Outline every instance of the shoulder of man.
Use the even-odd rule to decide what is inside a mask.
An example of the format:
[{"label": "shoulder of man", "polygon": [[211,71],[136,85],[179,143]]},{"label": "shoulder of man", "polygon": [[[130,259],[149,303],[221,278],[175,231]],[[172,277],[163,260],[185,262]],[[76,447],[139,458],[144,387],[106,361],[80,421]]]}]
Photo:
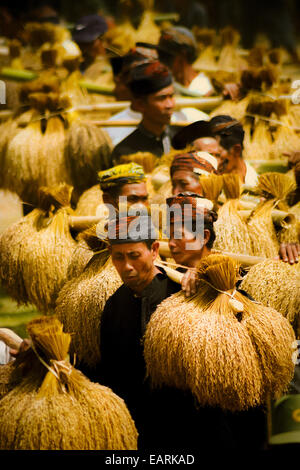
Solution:
[{"label": "shoulder of man", "polygon": [[114,164],[117,164],[119,159],[122,155],[127,155],[133,153],[134,153],[133,147],[136,147],[137,141],[138,138],[140,133],[139,132],[138,128],[137,128],[126,137],[117,144],[114,148],[111,155],[111,158]]}]

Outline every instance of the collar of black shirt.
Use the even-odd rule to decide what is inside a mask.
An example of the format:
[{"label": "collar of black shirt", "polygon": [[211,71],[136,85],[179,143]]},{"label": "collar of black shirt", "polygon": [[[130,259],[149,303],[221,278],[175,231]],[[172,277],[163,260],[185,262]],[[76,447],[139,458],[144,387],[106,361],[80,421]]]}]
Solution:
[{"label": "collar of black shirt", "polygon": [[141,122],[138,126],[138,128],[142,134],[143,134],[149,138],[150,138],[154,139],[158,141],[162,141],[165,136],[166,138],[166,136],[171,138],[170,127],[171,126],[167,126],[165,130],[163,132],[159,137],[153,134],[144,127],[142,123]]}]

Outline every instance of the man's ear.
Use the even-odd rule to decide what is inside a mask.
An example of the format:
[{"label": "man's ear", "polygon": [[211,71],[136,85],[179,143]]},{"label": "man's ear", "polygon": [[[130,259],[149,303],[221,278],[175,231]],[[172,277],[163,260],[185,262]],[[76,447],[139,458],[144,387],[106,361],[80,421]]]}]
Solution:
[{"label": "man's ear", "polygon": [[108,193],[103,192],[102,197],[104,205],[105,204],[109,204],[114,206],[114,207],[116,206],[116,202],[112,196]]},{"label": "man's ear", "polygon": [[204,232],[203,245],[207,245],[208,242],[210,238],[210,231],[208,229],[204,229]]},{"label": "man's ear", "polygon": [[231,152],[235,158],[240,158],[242,154],[242,148],[241,144],[234,144],[231,150]]},{"label": "man's ear", "polygon": [[156,241],[152,243],[151,250],[153,255],[153,259],[154,261],[157,257],[159,253],[159,243],[160,242]]},{"label": "man's ear", "polygon": [[144,113],[145,107],[145,100],[142,98],[134,97],[132,100],[132,108],[136,111],[141,113],[142,114]]}]

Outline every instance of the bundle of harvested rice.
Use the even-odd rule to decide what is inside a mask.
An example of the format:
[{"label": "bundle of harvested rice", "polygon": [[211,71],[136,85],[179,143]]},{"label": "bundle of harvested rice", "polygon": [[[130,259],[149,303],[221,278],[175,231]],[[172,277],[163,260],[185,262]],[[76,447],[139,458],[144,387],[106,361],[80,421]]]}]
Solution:
[{"label": "bundle of harvested rice", "polygon": [[90,215],[94,216],[97,213],[98,207],[103,205],[102,192],[98,184],[93,186],[82,194],[79,199],[76,207],[75,214],[79,216],[83,216]]},{"label": "bundle of harvested rice", "polygon": [[60,185],[53,188],[41,188],[39,204],[40,208],[34,210],[4,231],[0,237],[0,261],[1,267],[0,274],[2,283],[12,297],[20,303],[33,303],[41,312],[51,312],[54,308],[57,295],[66,279],[70,258],[76,245],[70,233],[69,228],[68,216],[70,211],[70,201],[72,188],[66,185]]},{"label": "bundle of harvested rice", "polygon": [[200,30],[197,26],[193,28],[193,31],[200,49],[200,53],[198,57],[194,63],[193,62],[193,67],[197,70],[216,70],[217,68],[216,54],[215,47],[214,43],[216,35],[216,31],[213,29],[201,28]]},{"label": "bundle of harvested rice", "polygon": [[172,195],[172,183],[170,179],[169,180],[162,184],[156,192],[151,196],[151,200],[150,203],[153,204],[164,204],[166,203],[166,199]]},{"label": "bundle of harvested rice", "polygon": [[67,357],[71,336],[63,332],[63,326],[55,317],[41,317],[28,323],[27,328],[33,345],[15,361],[12,379],[17,378],[17,384],[0,402],[0,448],[9,450],[135,450],[137,446],[137,433],[134,423],[124,402],[108,388],[91,382],[71,365]]},{"label": "bundle of harvested rice", "polygon": [[[102,239],[101,241],[97,235],[97,230],[96,232],[97,224],[91,227],[78,234],[77,239],[77,245],[71,257],[68,269],[67,278],[69,280],[80,275],[95,253],[103,251],[104,247]],[[106,261],[107,255],[104,254],[104,262]]]},{"label": "bundle of harvested rice", "polygon": [[[286,201],[289,194],[295,190],[297,184],[288,175],[275,172],[263,173],[259,178],[259,182],[256,189],[259,194],[267,200],[267,202],[262,204],[257,208],[257,212],[260,212],[259,218],[261,216],[265,206],[270,219],[270,208],[275,205],[280,210],[289,212],[289,207]],[[279,242],[298,242],[298,237],[297,222],[296,218],[292,218],[288,225],[285,221],[279,228],[276,235]],[[269,224],[269,232],[275,241],[274,234],[275,229],[270,226],[270,222],[265,222]],[[256,217],[256,212],[252,215]]]},{"label": "bundle of harvested rice", "polygon": [[290,120],[288,116],[282,116],[281,121],[282,125],[279,125],[274,135],[273,150],[274,158],[280,159],[285,152],[289,152],[298,151],[300,147],[300,138],[296,131],[292,128]]},{"label": "bundle of harvested rice", "polygon": [[239,32],[231,27],[226,27],[221,30],[221,40],[222,46],[217,64],[218,69],[223,70],[240,70],[245,63],[245,62],[237,52],[237,48],[240,38]]},{"label": "bundle of harvested rice", "polygon": [[109,136],[106,131],[89,122],[79,119],[73,119],[66,134],[65,147],[65,158],[74,186],[79,194],[97,184],[97,177],[98,171],[106,169],[110,167],[110,157],[112,149],[112,144]]},{"label": "bundle of harvested rice", "polygon": [[[273,143],[272,136],[269,125],[265,120],[256,118],[254,124],[254,128],[253,133],[251,138],[250,136],[250,132],[247,136],[247,138],[244,142],[244,149],[243,154],[245,159],[254,160],[262,160],[273,159]],[[249,127],[247,130],[249,131]]]},{"label": "bundle of harvested rice", "polygon": [[237,411],[264,404],[268,395],[279,396],[287,387],[293,375],[292,344],[295,338],[291,325],[279,312],[251,301],[235,289],[238,270],[235,261],[221,255],[209,255],[199,264],[199,288],[197,294],[187,300],[182,292],[173,295],[162,302],[152,316],[146,330],[144,341],[144,353],[148,374],[154,386],[168,385],[192,392],[200,406],[218,406],[226,410]]},{"label": "bundle of harvested rice", "polygon": [[282,313],[285,318],[287,318],[293,327],[297,337],[300,333],[295,330],[299,322],[300,306],[300,280],[299,273],[290,265],[279,260],[274,260],[270,259],[251,267],[247,274],[243,280],[240,287],[248,293],[257,301]]},{"label": "bundle of harvested rice", "polygon": [[246,113],[246,109],[248,105],[250,99],[248,95],[247,96],[239,100],[240,101],[225,100],[209,114],[211,118],[218,115],[229,115],[237,120],[241,121],[244,117]]},{"label": "bundle of harvested rice", "polygon": [[150,152],[136,152],[136,153],[128,155],[121,156],[120,161],[120,163],[127,163],[134,162],[142,166],[144,170],[145,174],[151,174],[155,167],[157,162],[157,157],[153,154]]},{"label": "bundle of harvested rice", "polygon": [[223,174],[223,186],[225,195],[227,200],[219,210],[218,215],[218,219],[214,224],[214,226],[216,237],[213,248],[220,251],[227,251],[240,254],[253,255],[251,242],[246,222],[238,215],[239,200],[241,193],[241,182],[238,174]]},{"label": "bundle of harvested rice", "polygon": [[42,126],[45,122],[39,119],[31,121],[25,128],[19,130],[8,143],[5,161],[6,176],[5,181],[5,188],[16,192],[23,201],[34,205],[38,205],[38,191],[41,186],[52,186],[59,183],[69,183],[70,179],[66,169],[64,157],[64,146],[65,134],[63,121],[59,117],[55,116],[47,120],[45,133],[42,133]]},{"label": "bundle of harvested rice", "polygon": [[154,19],[154,13],[147,9],[143,14],[140,24],[136,32],[135,37],[135,42],[147,42],[153,44],[158,44],[160,36],[160,28],[155,24]]},{"label": "bundle of harvested rice", "polygon": [[55,313],[63,323],[65,331],[72,333],[72,339],[71,350],[76,356],[80,362],[92,368],[98,364],[100,359],[100,340],[101,314],[107,300],[122,284],[121,280],[110,259],[108,249],[101,253],[95,254],[78,277],[74,278],[67,282],[60,292],[56,304]]},{"label": "bundle of harvested rice", "polygon": [[252,251],[254,256],[260,256],[268,258],[273,258],[277,256],[279,249],[279,245],[275,228],[273,222],[271,213],[274,206],[274,201],[261,202],[252,213],[247,223],[249,235],[251,240]]},{"label": "bundle of harvested rice", "polygon": [[203,194],[203,196],[207,199],[208,199],[214,203],[214,210],[218,210],[218,199],[220,195],[223,188],[223,176],[221,175],[216,175],[212,174],[209,176],[201,176],[200,179],[200,183],[202,188]]}]

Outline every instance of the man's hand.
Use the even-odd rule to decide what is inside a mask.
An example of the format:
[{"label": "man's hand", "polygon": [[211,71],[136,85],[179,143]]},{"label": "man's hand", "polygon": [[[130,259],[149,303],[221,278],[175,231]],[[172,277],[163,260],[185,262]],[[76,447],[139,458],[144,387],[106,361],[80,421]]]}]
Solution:
[{"label": "man's hand", "polygon": [[279,251],[279,255],[277,259],[281,259],[282,261],[287,262],[291,264],[297,263],[299,258],[300,252],[300,244],[298,243],[281,243]]},{"label": "man's hand", "polygon": [[189,297],[196,294],[199,283],[199,281],[197,271],[195,268],[191,268],[186,271],[186,272],[183,277],[181,284],[182,289],[185,293],[185,297]]},{"label": "man's hand", "polygon": [[300,161],[300,149],[299,151],[285,152],[282,154],[288,157],[288,165],[290,169],[297,165]]},{"label": "man's hand", "polygon": [[17,357],[18,355],[19,354],[27,350],[31,347],[31,340],[27,339],[25,339],[20,343],[19,348],[15,349],[10,349],[10,355],[13,357]]},{"label": "man's hand", "polygon": [[241,97],[240,91],[240,87],[238,84],[234,83],[228,83],[224,85],[223,94],[223,95],[227,97],[227,96],[234,101],[238,101]]}]

